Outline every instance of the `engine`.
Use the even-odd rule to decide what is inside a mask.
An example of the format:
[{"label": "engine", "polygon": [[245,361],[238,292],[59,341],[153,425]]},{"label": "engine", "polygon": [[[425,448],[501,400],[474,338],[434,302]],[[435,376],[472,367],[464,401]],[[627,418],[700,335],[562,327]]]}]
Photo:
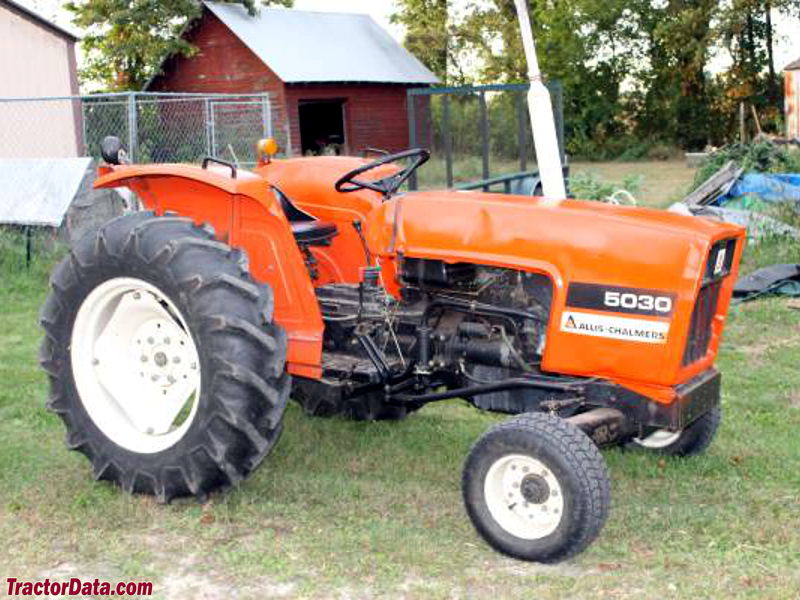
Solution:
[{"label": "engine", "polygon": [[378,283],[377,272],[368,273],[362,285],[338,284],[319,287],[317,293],[326,326],[324,368],[326,377],[366,383],[380,383],[404,373],[429,377],[447,386],[457,386],[503,376],[536,371],[545,345],[545,334],[552,297],[552,287],[548,278],[539,274],[462,263],[450,264],[436,260],[405,258],[401,267],[402,298],[398,300],[388,295]]}]

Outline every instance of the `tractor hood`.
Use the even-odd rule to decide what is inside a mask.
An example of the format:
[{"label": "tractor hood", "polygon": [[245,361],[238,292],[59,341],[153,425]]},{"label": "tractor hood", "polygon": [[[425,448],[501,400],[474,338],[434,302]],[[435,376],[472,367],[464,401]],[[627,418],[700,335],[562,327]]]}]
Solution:
[{"label": "tractor hood", "polygon": [[[547,274],[552,282],[553,300],[543,367],[548,370],[585,375],[607,374],[636,380],[645,375],[650,381],[669,386],[697,374],[713,362],[744,242],[744,229],[736,225],[645,208],[616,206],[579,200],[548,201],[540,198],[471,192],[422,192],[398,196],[380,206],[369,218],[368,241],[372,252],[387,259],[403,256],[483,264]],[[709,353],[689,365],[684,359],[684,343],[700,289],[716,271],[714,261],[718,259],[725,265]],[[590,316],[600,330],[610,317],[643,334],[622,338],[591,336],[592,331],[568,331],[564,321],[577,314]],[[602,304],[608,292],[613,302],[623,294],[645,305],[660,301],[670,306],[669,315],[638,310],[612,309]],[[593,296],[594,300],[580,299],[581,294]]]},{"label": "tractor hood", "polygon": [[434,256],[449,261],[473,259],[477,262],[551,271],[554,277],[567,272],[586,277],[600,275],[619,278],[633,284],[652,283],[651,269],[658,267],[661,284],[675,285],[688,279],[695,280],[701,272],[710,246],[717,240],[745,235],[743,227],[707,219],[680,215],[661,210],[613,205],[596,202],[576,200],[549,201],[542,198],[485,193],[448,191],[412,193],[394,198],[382,206],[383,218],[371,219],[370,242],[377,254],[400,252],[409,255]]}]

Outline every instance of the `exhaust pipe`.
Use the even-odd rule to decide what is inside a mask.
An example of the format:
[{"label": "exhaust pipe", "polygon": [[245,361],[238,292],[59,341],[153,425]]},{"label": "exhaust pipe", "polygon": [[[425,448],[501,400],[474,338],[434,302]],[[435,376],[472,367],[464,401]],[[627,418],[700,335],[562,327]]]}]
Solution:
[{"label": "exhaust pipe", "polygon": [[530,87],[527,98],[530,119],[537,162],[542,182],[544,197],[555,205],[566,197],[566,193],[551,98],[549,92],[542,81],[536,54],[527,0],[515,0],[516,7],[527,64]]}]

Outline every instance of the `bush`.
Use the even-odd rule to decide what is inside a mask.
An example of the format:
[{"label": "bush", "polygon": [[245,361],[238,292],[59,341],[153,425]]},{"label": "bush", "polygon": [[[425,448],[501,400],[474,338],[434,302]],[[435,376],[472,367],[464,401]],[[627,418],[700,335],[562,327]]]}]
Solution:
[{"label": "bush", "polygon": [[692,191],[698,187],[717,171],[730,161],[736,162],[745,172],[768,173],[800,173],[800,151],[777,144],[765,138],[749,144],[736,143],[724,146],[709,156],[697,172],[692,187]]},{"label": "bush", "polygon": [[572,195],[581,200],[605,201],[619,191],[624,190],[632,194],[636,193],[640,190],[642,178],[642,175],[627,175],[620,184],[603,180],[596,172],[584,171],[569,178],[569,188]]}]

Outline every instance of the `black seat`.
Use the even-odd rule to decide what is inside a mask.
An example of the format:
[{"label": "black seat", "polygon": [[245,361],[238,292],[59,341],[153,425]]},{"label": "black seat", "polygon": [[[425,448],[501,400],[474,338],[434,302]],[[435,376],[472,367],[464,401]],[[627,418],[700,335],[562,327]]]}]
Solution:
[{"label": "black seat", "polygon": [[277,188],[273,187],[274,191],[279,199],[285,215],[289,221],[294,236],[298,244],[313,246],[314,245],[328,245],[333,237],[338,234],[338,228],[335,223],[321,221],[297,207],[292,202],[282,191]]},{"label": "black seat", "polygon": [[299,244],[312,245],[326,245],[339,232],[336,224],[329,222],[316,220],[312,221],[308,221],[290,222],[294,237]]}]

